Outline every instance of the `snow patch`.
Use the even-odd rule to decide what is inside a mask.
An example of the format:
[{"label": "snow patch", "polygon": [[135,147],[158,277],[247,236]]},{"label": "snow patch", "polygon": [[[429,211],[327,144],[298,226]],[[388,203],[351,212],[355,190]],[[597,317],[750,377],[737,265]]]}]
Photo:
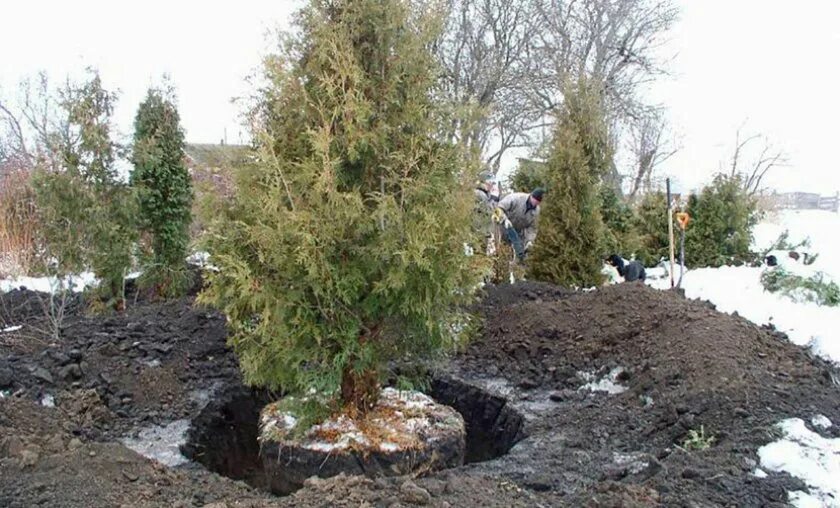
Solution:
[{"label": "snow patch", "polygon": [[210,254],[205,251],[198,251],[188,256],[186,260],[188,263],[196,265],[204,269],[217,272],[219,271],[218,267],[217,267],[210,263]]},{"label": "snow patch", "polygon": [[27,276],[5,279],[0,279],[0,293],[4,293],[20,287],[24,287],[33,291],[47,293],[54,293],[62,287],[66,287],[73,292],[80,292],[89,287],[94,287],[98,285],[98,281],[92,272],[84,272],[80,274],[71,276],[66,280],[60,280],[55,277],[27,277]]},{"label": "snow patch", "polygon": [[788,493],[789,502],[796,508],[824,508],[834,506],[839,506],[836,504],[826,504],[819,497],[811,495],[802,491],[793,491]]},{"label": "snow patch", "polygon": [[798,418],[791,418],[783,421],[776,426],[784,433],[780,440],[761,447],[758,452],[762,467],[770,471],[787,473],[803,481],[810,488],[808,493],[798,491],[789,493],[791,503],[798,507],[811,506],[823,506],[840,507],[840,484],[837,480],[840,476],[840,438],[827,439],[807,429],[804,421]]},{"label": "snow patch", "polygon": [[[427,442],[433,439],[438,429],[450,427],[460,421],[463,430],[463,421],[453,409],[438,404],[425,394],[413,391],[402,391],[386,387],[381,393],[379,402],[362,430],[355,420],[343,415],[331,418],[307,430],[302,438],[295,442],[302,448],[326,453],[354,448],[369,449],[374,445],[382,451],[393,452],[410,448],[424,435]],[[263,409],[260,419],[260,439],[283,443],[298,424],[298,419],[291,413],[279,410],[275,402]]]},{"label": "snow patch", "polygon": [[759,468],[758,468],[753,472],[753,476],[757,478],[763,479],[768,477],[768,474],[763,470]]},{"label": "snow patch", "polygon": [[45,407],[50,408],[54,408],[55,406],[55,400],[53,395],[49,394],[44,394],[40,400],[40,404]]},{"label": "snow patch", "polygon": [[827,429],[831,427],[832,423],[828,418],[821,414],[814,416],[811,420],[812,426],[823,429]]},{"label": "snow patch", "polygon": [[17,331],[23,328],[23,326],[21,325],[14,325],[16,326],[11,326],[0,330],[0,333],[10,332]]},{"label": "snow patch", "polygon": [[577,374],[587,382],[577,390],[588,390],[594,392],[605,392],[609,394],[619,394],[624,392],[629,388],[618,383],[618,378],[625,369],[622,367],[616,367],[600,379],[596,379],[596,374],[591,372],[580,372]]},{"label": "snow patch", "polygon": [[184,419],[175,421],[165,426],[154,426],[146,428],[140,431],[137,437],[127,437],[121,440],[125,446],[145,457],[156,461],[170,467],[175,467],[187,463],[188,459],[181,454],[180,446],[186,443],[186,439],[190,424],[189,420]]},{"label": "snow patch", "polygon": [[601,270],[601,274],[604,275],[606,281],[604,285],[611,285],[616,284],[621,282],[621,278],[617,269],[608,263],[604,263]]}]

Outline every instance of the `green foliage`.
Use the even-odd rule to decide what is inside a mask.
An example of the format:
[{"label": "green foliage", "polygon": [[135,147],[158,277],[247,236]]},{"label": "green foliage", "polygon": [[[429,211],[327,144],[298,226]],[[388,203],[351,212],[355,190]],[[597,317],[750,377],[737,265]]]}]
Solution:
[{"label": "green foliage", "polygon": [[711,447],[716,442],[716,437],[711,434],[707,435],[702,424],[699,431],[692,429],[690,430],[686,439],[684,440],[682,445],[684,449],[689,450],[702,451]]},{"label": "green foliage", "polygon": [[519,159],[519,163],[517,168],[511,175],[508,182],[508,185],[512,192],[530,192],[537,187],[549,190],[550,183],[547,179],[547,164],[544,162],[526,159]]},{"label": "green foliage", "polygon": [[134,165],[131,181],[137,192],[140,224],[143,230],[151,235],[152,259],[146,262],[144,278],[156,286],[160,294],[171,296],[182,294],[189,284],[185,261],[189,239],[192,199],[191,179],[184,163],[184,134],[180,126],[179,116],[170,94],[152,88],[140,106],[135,119],[135,132],[132,158]]},{"label": "green foliage", "polygon": [[780,293],[793,299],[813,302],[825,306],[840,306],[840,287],[823,273],[819,272],[807,277],[791,273],[780,267],[766,270],[761,277],[762,286],[769,292]]},{"label": "green foliage", "polygon": [[752,229],[758,220],[755,200],[745,192],[739,178],[719,174],[711,184],[705,187],[699,196],[695,195],[690,196],[687,210],[691,217],[691,223],[686,232],[686,265],[693,268],[708,266],[716,267],[731,263],[744,263],[753,259],[750,249],[752,238]]},{"label": "green foliage", "polygon": [[85,270],[89,264],[91,236],[90,228],[85,226],[92,223],[91,213],[95,203],[95,196],[80,175],[67,172],[55,173],[40,169],[33,174],[33,184],[38,213],[38,233],[40,237],[37,243],[45,251],[42,256],[45,261],[44,269],[48,275],[60,278]]},{"label": "green foliage", "polygon": [[560,115],[551,155],[547,164],[547,185],[550,190],[542,205],[538,235],[528,262],[530,273],[533,278],[563,285],[585,287],[599,284],[601,279],[603,232],[598,191],[599,181],[609,167],[610,153],[606,126],[596,92],[582,84],[566,93],[564,108]]},{"label": "green foliage", "polygon": [[669,256],[667,197],[663,192],[645,194],[637,207],[635,216],[633,220],[633,228],[636,232],[639,243],[636,252],[636,258],[646,266],[653,266]]},{"label": "green foliage", "polygon": [[61,93],[61,106],[68,114],[70,135],[52,135],[57,140],[66,140],[55,145],[62,161],[62,170],[57,172],[40,171],[34,181],[43,237],[40,243],[49,254],[52,274],[62,276],[90,267],[101,281],[99,292],[106,301],[118,307],[124,302],[124,278],[131,264],[131,253],[136,234],[134,227],[135,208],[133,196],[129,187],[119,180],[114,163],[119,146],[111,140],[111,117],[116,96],[103,88],[98,74],[94,72],[88,81],[80,85],[69,85]]},{"label": "green foliage", "polygon": [[428,359],[455,347],[463,337],[463,308],[479,278],[462,245],[471,240],[474,175],[464,173],[458,149],[440,140],[440,128],[451,123],[430,97],[436,74],[429,50],[438,21],[409,9],[413,3],[402,0],[348,0],[331,2],[314,1],[298,16],[299,39],[287,39],[286,53],[265,59],[266,88],[261,91],[253,112],[258,161],[238,172],[234,197],[212,225],[204,241],[219,272],[212,273],[200,301],[219,307],[229,319],[230,343],[238,355],[246,382],[299,395],[312,392],[334,396],[341,392],[340,402],[365,409],[377,395],[376,384],[392,362]]},{"label": "green foliage", "polygon": [[765,250],[764,255],[768,254],[770,251],[779,250],[785,250],[789,251],[796,250],[803,247],[810,247],[810,240],[807,238],[795,243],[790,241],[790,232],[786,229],[781,233],[769,248]]},{"label": "green foliage", "polygon": [[605,227],[603,245],[600,253],[607,255],[618,253],[629,256],[637,252],[639,248],[639,238],[635,228],[635,216],[633,208],[622,199],[612,186],[601,184],[599,192],[602,219]]}]

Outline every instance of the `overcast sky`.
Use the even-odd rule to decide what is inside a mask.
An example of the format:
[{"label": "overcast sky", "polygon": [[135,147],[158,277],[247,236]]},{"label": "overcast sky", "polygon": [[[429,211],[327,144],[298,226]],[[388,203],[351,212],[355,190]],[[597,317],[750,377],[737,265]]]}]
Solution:
[{"label": "overcast sky", "polygon": [[[673,76],[657,83],[649,92],[650,99],[663,103],[683,149],[661,169],[676,178],[683,191],[702,185],[731,153],[736,129],[745,122],[744,132],[766,134],[774,145],[789,153],[791,167],[778,170],[769,182],[785,190],[812,190],[828,194],[840,189],[840,169],[836,163],[838,140],[836,124],[840,114],[840,71],[837,61],[840,50],[840,2],[824,0],[677,0],[682,8],[682,16],[662,54],[674,57],[669,66]],[[218,142],[226,135],[231,144],[241,139],[237,107],[229,100],[246,92],[245,77],[255,68],[268,45],[267,30],[288,23],[297,0],[240,0],[236,2],[181,2],[177,1],[111,2],[102,0],[46,1],[8,2],[3,8],[4,25],[0,33],[0,85],[5,96],[12,94],[19,79],[43,69],[56,78],[92,65],[99,68],[106,86],[121,91],[116,117],[122,135],[130,135],[133,116],[149,85],[157,83],[167,72],[178,90],[179,106],[189,142]]]}]

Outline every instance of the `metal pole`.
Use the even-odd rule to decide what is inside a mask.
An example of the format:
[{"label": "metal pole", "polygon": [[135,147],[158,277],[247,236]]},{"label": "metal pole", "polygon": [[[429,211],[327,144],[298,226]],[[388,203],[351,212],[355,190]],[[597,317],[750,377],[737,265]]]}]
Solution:
[{"label": "metal pole", "polygon": [[675,284],[674,275],[675,251],[673,225],[672,200],[671,191],[670,178],[666,178],[667,211],[668,217],[669,252],[670,256],[670,287],[674,288]]},{"label": "metal pole", "polygon": [[679,279],[677,283],[677,288],[681,288],[681,283],[683,279],[684,274],[685,262],[685,229],[681,227],[680,234],[680,274]]}]

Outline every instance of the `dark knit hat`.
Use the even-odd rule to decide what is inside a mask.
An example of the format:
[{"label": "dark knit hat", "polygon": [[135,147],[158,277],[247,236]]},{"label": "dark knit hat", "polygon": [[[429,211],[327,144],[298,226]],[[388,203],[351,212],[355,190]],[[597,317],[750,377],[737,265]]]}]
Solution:
[{"label": "dark knit hat", "polygon": [[540,188],[536,188],[531,192],[531,196],[538,201],[541,202],[543,198],[544,193],[545,193],[544,189]]}]

